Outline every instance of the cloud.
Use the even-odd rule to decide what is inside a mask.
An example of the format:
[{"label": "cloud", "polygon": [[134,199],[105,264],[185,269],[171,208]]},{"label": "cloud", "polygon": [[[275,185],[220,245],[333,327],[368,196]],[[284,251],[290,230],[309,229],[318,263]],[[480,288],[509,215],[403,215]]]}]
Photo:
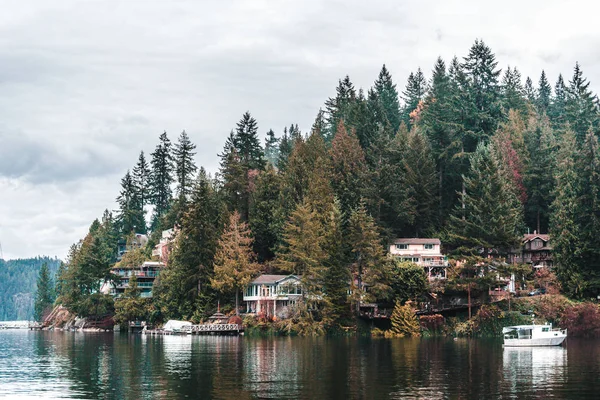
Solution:
[{"label": "cloud", "polygon": [[600,90],[600,58],[592,51],[600,39],[594,19],[599,6],[593,2],[570,9],[557,0],[525,2],[510,0],[495,8],[479,1],[366,2],[357,0],[303,1],[234,0],[219,2],[162,2],[40,1],[17,2],[5,7],[0,15],[0,235],[5,255],[21,257],[43,254],[64,256],[70,244],[82,237],[93,219],[100,216],[104,208],[114,208],[120,179],[128,168],[134,167],[139,151],[152,152],[162,131],[166,130],[173,142],[184,128],[197,145],[197,162],[214,174],[226,135],[247,109],[256,117],[262,134],[272,127],[277,133],[293,122],[307,132],[324,100],[334,95],[338,79],[348,74],[357,87],[369,88],[385,62],[401,92],[409,73],[420,67],[428,74],[439,55],[449,62],[454,55],[464,57],[475,38],[482,38],[496,53],[500,67],[514,66],[535,82],[544,68],[552,83],[561,71],[568,80],[578,59],[594,90]]}]

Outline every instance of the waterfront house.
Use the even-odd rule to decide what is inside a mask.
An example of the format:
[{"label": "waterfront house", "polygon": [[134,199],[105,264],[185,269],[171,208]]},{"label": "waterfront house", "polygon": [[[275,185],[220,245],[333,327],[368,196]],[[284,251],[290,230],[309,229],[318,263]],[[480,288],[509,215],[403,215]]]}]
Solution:
[{"label": "waterfront house", "polygon": [[423,267],[426,274],[429,280],[440,279],[446,279],[447,275],[448,259],[441,252],[441,241],[436,238],[398,238],[391,243],[389,249],[390,255],[398,258],[402,261],[412,262]]},{"label": "waterfront house", "polygon": [[146,246],[148,240],[148,236],[144,234],[139,233],[135,233],[133,237],[128,240],[126,238],[122,238],[118,241],[117,246],[117,261],[119,261],[123,258],[124,254],[133,250]]},{"label": "waterfront house", "polygon": [[165,265],[163,263],[154,261],[146,261],[141,266],[133,268],[127,267],[128,268],[123,267],[111,269],[111,273],[121,278],[116,282],[109,282],[102,287],[101,291],[104,293],[111,294],[117,298],[123,295],[125,291],[129,286],[131,276],[135,275],[137,279],[137,285],[140,290],[140,296],[146,298],[152,297],[152,291],[155,280]]},{"label": "waterfront house", "polygon": [[246,304],[246,312],[254,314],[262,314],[266,316],[275,316],[279,318],[286,318],[289,314],[292,308],[301,300],[302,294],[302,290],[300,278],[295,275],[261,275],[255,279],[248,285],[244,291],[243,300]]},{"label": "waterfront house", "polygon": [[511,264],[531,264],[534,268],[551,267],[553,263],[552,256],[552,247],[550,243],[550,235],[546,234],[538,234],[535,230],[533,234],[525,234],[522,239],[520,247],[512,250],[508,257]]}]

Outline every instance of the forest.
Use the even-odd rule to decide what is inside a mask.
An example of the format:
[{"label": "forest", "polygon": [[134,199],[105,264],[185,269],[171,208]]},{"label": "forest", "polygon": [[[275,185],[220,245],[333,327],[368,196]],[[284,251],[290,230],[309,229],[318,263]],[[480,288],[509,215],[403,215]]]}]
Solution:
[{"label": "forest", "polygon": [[36,281],[43,264],[47,265],[51,276],[54,276],[60,264],[60,260],[48,257],[35,257],[37,258],[6,260],[0,259],[0,321],[30,320],[34,320],[34,303],[36,291]]},{"label": "forest", "polygon": [[[348,75],[339,80],[334,95],[325,101],[310,129],[303,133],[294,122],[278,134],[269,128],[262,142],[257,121],[247,111],[225,139],[218,173],[211,177],[195,160],[195,146],[184,130],[173,143],[164,131],[149,158],[142,152],[122,178],[117,213],[108,212],[93,222],[85,238],[73,245],[57,280],[58,301],[79,315],[115,312],[125,319],[144,318],[157,321],[173,318],[199,321],[214,311],[218,302],[232,310],[241,289],[259,273],[293,273],[301,276],[307,295],[305,308],[299,311],[298,324],[310,321],[314,330],[326,331],[351,324],[358,303],[365,300],[403,303],[427,290],[420,269],[387,258],[386,247],[396,237],[439,237],[451,259],[468,261],[465,268],[455,271],[455,285],[470,283],[494,260],[502,260],[527,232],[551,233],[556,277],[563,293],[574,299],[588,299],[599,294],[600,208],[599,102],[577,62],[569,75],[554,77],[554,85],[542,69],[538,78],[522,77],[517,67],[500,68],[494,52],[481,40],[476,40],[465,56],[436,60],[428,77],[418,67],[400,89],[384,64],[370,89],[356,88]],[[109,270],[117,261],[117,242],[137,233],[149,233],[149,243],[120,261],[120,266],[132,266],[149,257],[163,230],[175,227],[177,233],[166,268],[160,275],[152,299],[140,299],[133,290],[118,302],[98,292],[102,281],[113,279]]]}]

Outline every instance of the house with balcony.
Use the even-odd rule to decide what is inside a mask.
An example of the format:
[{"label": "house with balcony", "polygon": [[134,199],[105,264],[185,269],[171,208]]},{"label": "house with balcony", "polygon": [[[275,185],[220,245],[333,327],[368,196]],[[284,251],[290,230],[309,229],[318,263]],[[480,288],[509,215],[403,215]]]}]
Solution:
[{"label": "house with balcony", "polygon": [[448,258],[441,253],[441,241],[436,238],[399,238],[390,243],[389,252],[391,256],[396,257],[402,261],[412,262],[420,266],[422,266],[429,280],[440,279],[447,279]]},{"label": "house with balcony", "polygon": [[513,264],[530,264],[535,268],[552,267],[553,263],[552,254],[552,247],[550,241],[550,235],[546,234],[538,234],[535,230],[533,234],[525,234],[522,239],[520,247],[513,249],[509,255],[509,262]]},{"label": "house with balcony", "polygon": [[268,316],[275,316],[278,318],[287,318],[293,308],[301,299],[303,293],[300,278],[295,275],[260,275],[249,284],[245,289],[243,295],[243,300],[246,304],[246,312],[252,314],[260,314]]},{"label": "house with balcony", "polygon": [[156,279],[165,265],[163,263],[154,261],[146,261],[141,266],[133,268],[125,268],[123,267],[111,269],[111,273],[119,277],[120,279],[114,282],[108,282],[101,287],[101,292],[112,295],[117,298],[123,295],[125,291],[129,286],[130,280],[133,275],[135,275],[137,280],[137,285],[140,291],[140,296],[144,298],[148,298],[152,297],[152,290]]}]

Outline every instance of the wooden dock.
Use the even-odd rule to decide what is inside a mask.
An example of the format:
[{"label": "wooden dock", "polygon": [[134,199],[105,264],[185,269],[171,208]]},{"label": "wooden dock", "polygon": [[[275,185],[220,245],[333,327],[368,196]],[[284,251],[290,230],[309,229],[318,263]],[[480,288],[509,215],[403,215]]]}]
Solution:
[{"label": "wooden dock", "polygon": [[184,326],[181,330],[164,330],[160,329],[142,330],[142,333],[148,335],[223,335],[236,336],[242,334],[244,330],[242,324],[199,324],[197,325]]}]

